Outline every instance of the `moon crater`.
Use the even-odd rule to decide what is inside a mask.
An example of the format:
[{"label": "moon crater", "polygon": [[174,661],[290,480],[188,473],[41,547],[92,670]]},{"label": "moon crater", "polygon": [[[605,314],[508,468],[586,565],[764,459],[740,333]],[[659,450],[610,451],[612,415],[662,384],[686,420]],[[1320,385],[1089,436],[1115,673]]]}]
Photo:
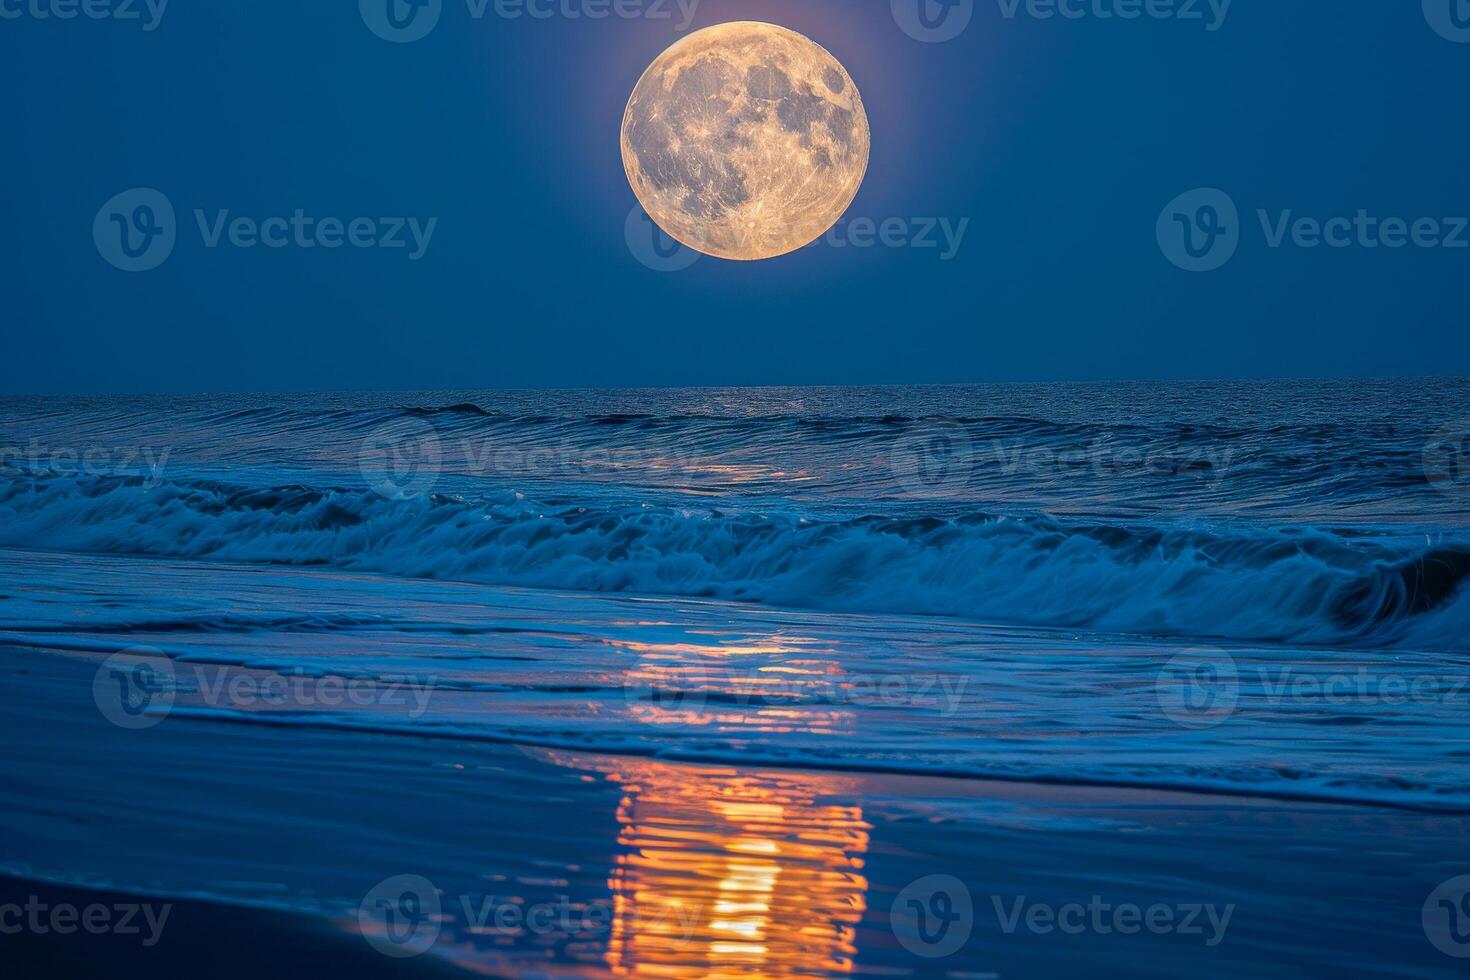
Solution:
[{"label": "moon crater", "polygon": [[759,260],[790,252],[820,237],[838,220],[854,198],[866,172],[871,136],[861,97],[849,74],[829,52],[800,34],[771,24],[737,21],[704,29],[681,39],[656,58],[635,86],[624,113],[621,134],[622,159],[630,184],[648,215],[673,238],[702,252],[727,259]]}]

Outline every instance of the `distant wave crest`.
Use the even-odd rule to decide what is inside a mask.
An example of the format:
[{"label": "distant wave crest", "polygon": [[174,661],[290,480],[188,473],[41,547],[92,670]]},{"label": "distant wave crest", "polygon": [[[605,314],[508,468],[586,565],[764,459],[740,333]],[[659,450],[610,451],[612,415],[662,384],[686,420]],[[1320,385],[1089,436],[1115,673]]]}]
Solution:
[{"label": "distant wave crest", "polygon": [[834,611],[956,616],[996,622],[1152,635],[1326,644],[1421,645],[1446,651],[1470,651],[1470,601],[1463,582],[1470,574],[1470,543],[1303,528],[1208,529],[969,513],[957,516],[812,518],[795,513],[637,502],[582,506],[531,500],[508,490],[474,501],[443,495],[389,501],[368,491],[297,484],[263,488],[200,479],[147,482],[138,478],[29,475],[0,484],[0,544],[43,549],[321,566],[506,585],[719,598]]}]

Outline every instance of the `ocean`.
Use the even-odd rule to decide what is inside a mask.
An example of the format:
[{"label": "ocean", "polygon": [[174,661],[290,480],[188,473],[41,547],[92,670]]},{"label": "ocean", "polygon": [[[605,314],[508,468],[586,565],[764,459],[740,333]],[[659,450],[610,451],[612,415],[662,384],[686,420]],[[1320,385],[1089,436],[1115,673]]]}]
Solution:
[{"label": "ocean", "polygon": [[[1470,668],[1470,381],[1434,379],[607,391],[466,391],[0,399],[0,656],[7,667],[1,872],[17,879],[286,912],[365,939],[391,959],[414,952],[454,969],[512,975],[1049,975],[1058,970],[1169,976],[1209,955],[1207,971],[1296,976],[1316,970],[1453,973],[1428,919],[1437,885],[1470,872]],[[1025,911],[1093,898],[1176,910],[1173,930],[1039,929]],[[395,929],[395,902],[411,893],[433,932]],[[966,942],[946,950],[923,912],[966,926]],[[523,915],[541,905],[563,911],[542,929]],[[1196,905],[1201,940],[1177,924]],[[511,925],[474,915],[519,908]]]}]

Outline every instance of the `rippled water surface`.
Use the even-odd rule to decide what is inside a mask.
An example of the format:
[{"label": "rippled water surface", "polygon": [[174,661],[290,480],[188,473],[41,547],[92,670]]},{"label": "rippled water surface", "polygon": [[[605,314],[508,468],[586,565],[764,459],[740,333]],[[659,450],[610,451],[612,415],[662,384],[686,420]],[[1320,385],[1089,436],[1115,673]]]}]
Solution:
[{"label": "rippled water surface", "polygon": [[[869,930],[903,881],[890,869],[873,879],[868,863],[902,851],[932,871],[1033,846],[1021,829],[1105,833],[1115,820],[950,800],[932,784],[1024,786],[1027,793],[1189,793],[1227,808],[1360,806],[1376,820],[1421,821],[1440,852],[1457,849],[1470,808],[1470,594],[1470,384],[1453,381],[615,392],[473,392],[0,401],[0,640],[29,710],[62,726],[79,694],[65,677],[104,677],[93,701],[146,676],[156,697],[117,705],[128,718],[162,719],[151,738],[188,729],[218,746],[300,745],[300,774],[249,775],[266,795],[310,770],[330,788],[334,754],[353,744],[395,764],[500,774],[521,815],[495,814],[491,866],[516,864],[515,835],[556,869],[516,871],[522,889],[570,890],[610,916],[604,930],[564,935],[550,955],[561,967],[692,976],[713,969],[797,976],[912,966]],[[299,875],[282,870],[264,898],[217,854],[125,843],[98,873],[110,883],[341,916],[359,882],[347,851],[384,855],[414,831],[351,827]],[[82,822],[111,790],[86,764],[30,764],[13,758],[31,800],[61,799]],[[79,872],[53,822],[27,817],[4,869],[58,878]],[[1453,871],[1422,855],[1357,885],[1386,908]],[[535,951],[519,937],[496,943],[458,922],[438,952],[476,969]],[[553,821],[538,844],[526,807],[574,800],[577,784],[604,787],[596,831]],[[452,792],[403,777],[392,820],[459,811]],[[1265,926],[1301,917],[1315,887],[1255,907],[1262,951],[1288,942]],[[1188,833],[1143,821],[1176,869],[1187,865]],[[234,819],[212,790],[180,781],[218,832]],[[143,805],[134,816],[168,841],[187,834],[176,815]],[[292,795],[269,820],[311,820],[326,807]],[[723,912],[671,927],[682,908],[718,909],[722,890],[750,893]],[[424,846],[422,862],[451,877],[457,851]],[[970,829],[927,845],[908,820]],[[1335,825],[1326,847],[1362,851],[1361,834]],[[1338,923],[1366,936],[1374,918],[1367,906]],[[991,818],[1018,836],[999,842],[973,829]],[[1324,932],[1317,967],[1342,966]],[[927,780],[923,804],[892,780]],[[1168,976],[1171,958],[1132,964]],[[1087,878],[1096,851],[1065,872]]]}]

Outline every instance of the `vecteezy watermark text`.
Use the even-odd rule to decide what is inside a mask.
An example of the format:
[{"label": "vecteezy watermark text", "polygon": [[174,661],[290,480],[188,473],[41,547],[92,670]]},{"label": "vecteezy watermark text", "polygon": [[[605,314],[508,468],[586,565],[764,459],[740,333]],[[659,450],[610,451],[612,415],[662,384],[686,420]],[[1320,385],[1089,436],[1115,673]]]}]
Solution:
[{"label": "vecteezy watermark text", "polygon": [[279,709],[336,709],[362,707],[401,709],[404,717],[415,721],[426,713],[438,681],[437,675],[388,675],[352,678],[252,670],[226,665],[188,664],[181,668],[155,647],[133,647],[107,658],[94,673],[93,698],[101,714],[118,727],[133,730],[150,728],[162,722],[182,699],[188,706],[241,711]]},{"label": "vecteezy watermark text", "polygon": [[[872,460],[875,466],[886,468],[899,490],[928,495],[962,490],[984,476],[1056,478],[1170,477],[1202,482],[1227,478],[1237,451],[1220,443],[1203,443],[1188,452],[1100,436],[1085,442],[1072,438],[978,438],[962,419],[927,418],[907,422]],[[616,477],[652,464],[647,450],[634,446],[591,445],[573,440],[527,445],[485,437],[447,437],[425,418],[404,418],[384,425],[367,434],[359,450],[359,469],[368,487],[388,500],[427,496],[445,471],[468,476],[527,479]],[[657,474],[664,479],[696,480],[711,472],[712,458],[698,452],[661,451],[656,461]],[[770,458],[794,470],[802,469],[802,459],[777,455]]]},{"label": "vecteezy watermark text", "polygon": [[[970,223],[969,217],[921,216],[891,216],[880,218],[856,216],[842,218],[825,230],[818,223],[805,228],[780,222],[752,230],[748,242],[756,243],[766,240],[806,239],[809,243],[796,251],[818,247],[863,250],[873,248],[930,250],[938,261],[950,261],[958,255]],[[680,271],[692,265],[702,256],[699,251],[667,235],[638,205],[634,205],[624,222],[625,239],[630,254],[648,268],[662,272]]]},{"label": "vecteezy watermark text", "polygon": [[[286,214],[264,216],[236,215],[229,209],[195,209],[191,216],[204,248],[330,250],[343,248],[401,250],[409,261],[419,261],[427,252],[440,219],[397,216],[346,218],[314,215],[299,207]],[[150,188],[134,188],[114,196],[100,208],[93,222],[93,240],[100,255],[113,266],[127,272],[144,272],[162,265],[175,249],[180,233],[173,204],[163,192]]]},{"label": "vecteezy watermark text", "polygon": [[1181,726],[1199,729],[1221,724],[1235,713],[1243,689],[1249,684],[1251,704],[1260,707],[1286,704],[1331,707],[1355,705],[1470,704],[1470,671],[1405,673],[1359,666],[1352,670],[1305,669],[1289,665],[1257,665],[1245,672],[1226,651],[1215,648],[1196,648],[1178,653],[1161,668],[1156,678],[1156,693],[1163,712]]},{"label": "vecteezy watermark text", "polygon": [[[1023,19],[1042,22],[1055,21],[1131,22],[1141,20],[1171,21],[1202,25],[1207,32],[1216,32],[1223,27],[1234,0],[994,0],[1000,17],[1009,22]],[[979,0],[890,0],[891,15],[900,29],[915,40],[930,43],[948,42],[963,34],[974,18]]]},{"label": "vecteezy watermark text", "polygon": [[0,935],[18,935],[24,933],[36,935],[72,935],[79,931],[93,935],[141,936],[141,946],[152,948],[159,942],[173,907],[171,903],[154,904],[125,902],[109,903],[92,903],[80,906],[69,903],[47,903],[36,895],[29,895],[23,905],[19,903],[0,904]]},{"label": "vecteezy watermark text", "polygon": [[1103,435],[1084,443],[1065,440],[979,439],[962,420],[934,418],[917,420],[895,437],[887,452],[888,469],[896,484],[907,492],[924,495],[953,494],[968,488],[978,476],[1029,477],[1050,482],[1058,477],[1186,477],[1212,481],[1226,478],[1236,452],[1222,445],[1197,447],[1186,454],[1175,449],[1163,450],[1144,445],[1131,445]]},{"label": "vecteezy watermark text", "polygon": [[[358,930],[371,947],[388,957],[405,958],[420,955],[433,947],[447,924],[454,923],[466,933],[479,936],[576,936],[586,938],[607,934],[613,926],[614,908],[607,902],[576,902],[566,895],[555,895],[544,901],[526,901],[524,897],[489,894],[445,895],[430,879],[411,873],[387,878],[368,891],[357,908]],[[692,937],[713,910],[702,908],[699,903],[691,902],[647,907],[636,905],[626,911],[624,925],[637,931],[669,937]]]},{"label": "vecteezy watermark text", "polygon": [[1470,249],[1470,217],[1424,217],[1413,219],[1375,216],[1366,209],[1360,209],[1352,216],[1337,216],[1324,219],[1299,215],[1288,209],[1275,212],[1260,210],[1256,213],[1269,248],[1278,249],[1288,244],[1305,249],[1324,247],[1339,249],[1357,247],[1366,249],[1431,248]]},{"label": "vecteezy watermark text", "polygon": [[1173,20],[1185,23],[1199,23],[1208,33],[1218,31],[1224,24],[1234,0],[996,0],[1005,19],[1014,20],[1023,15],[1036,20],[1061,19],[1071,21],[1093,20],[1098,21]]},{"label": "vecteezy watermark text", "polygon": [[0,446],[0,474],[9,475],[28,474],[40,476],[142,476],[145,489],[151,489],[161,482],[172,448],[91,445],[58,447],[45,444],[33,437],[25,446]]},{"label": "vecteezy watermark text", "polygon": [[1002,932],[1008,935],[1023,931],[1038,935],[1060,934],[1133,935],[1142,933],[1199,937],[1205,947],[1214,948],[1225,938],[1235,907],[1233,903],[1220,906],[1210,903],[1171,903],[1157,902],[1144,906],[1129,902],[1113,903],[1094,893],[1085,903],[1078,901],[1055,904],[1032,901],[1023,895],[1007,898],[991,895],[991,903]]},{"label": "vecteezy watermark text", "polygon": [[891,248],[938,249],[935,256],[941,261],[948,261],[957,256],[970,220],[967,216],[954,219],[946,217],[889,217],[881,219],[859,216],[841,219],[819,238],[806,247],[823,244],[829,247],[864,249],[876,246]]},{"label": "vecteezy watermark text", "polygon": [[[1236,905],[1195,902],[1154,902],[1146,904],[1113,901],[1095,893],[1085,899],[1058,903],[1032,900],[1031,896],[991,894],[988,900],[1001,932],[1008,936],[1021,932],[1042,936],[1055,934],[1070,935],[1130,936],[1142,934],[1196,937],[1206,947],[1217,947],[1225,938]],[[951,874],[932,874],[913,881],[898,893],[889,909],[890,927],[902,946],[919,957],[938,958],[952,955],[965,947],[976,924],[975,903],[968,885]]]},{"label": "vecteezy watermark text", "polygon": [[1242,221],[1236,203],[1223,190],[1203,187],[1180,195],[1163,208],[1155,226],[1159,249],[1169,261],[1185,271],[1206,272],[1221,268],[1232,259],[1253,224],[1258,224],[1264,245],[1273,251],[1289,247],[1306,250],[1327,249],[1399,250],[1404,248],[1470,250],[1470,216],[1384,216],[1362,207],[1349,214],[1323,216],[1301,215],[1293,209],[1256,209],[1254,223]]},{"label": "vecteezy watermark text", "polygon": [[137,23],[145,33],[158,29],[170,0],[0,0],[0,20],[70,21],[80,19],[96,21],[109,20],[125,23]]},{"label": "vecteezy watermark text", "polygon": [[194,210],[194,217],[206,248],[218,248],[223,242],[237,248],[247,249],[259,246],[275,249],[293,247],[302,249],[351,247],[360,248],[410,249],[407,254],[408,261],[417,261],[426,253],[439,219],[429,218],[423,221],[415,217],[362,217],[343,219],[333,217],[317,218],[298,208],[289,216],[274,216],[261,219],[247,216],[231,217],[229,210],[219,210],[208,215],[202,210]]},{"label": "vecteezy watermark text", "polygon": [[[465,13],[471,21],[481,21],[491,14],[501,20],[602,20],[606,19],[672,21],[675,33],[682,33],[692,25],[700,0],[464,0]],[[415,42],[430,35],[445,16],[446,0],[359,0],[359,11],[363,22],[373,34],[384,40],[398,44]]]}]

